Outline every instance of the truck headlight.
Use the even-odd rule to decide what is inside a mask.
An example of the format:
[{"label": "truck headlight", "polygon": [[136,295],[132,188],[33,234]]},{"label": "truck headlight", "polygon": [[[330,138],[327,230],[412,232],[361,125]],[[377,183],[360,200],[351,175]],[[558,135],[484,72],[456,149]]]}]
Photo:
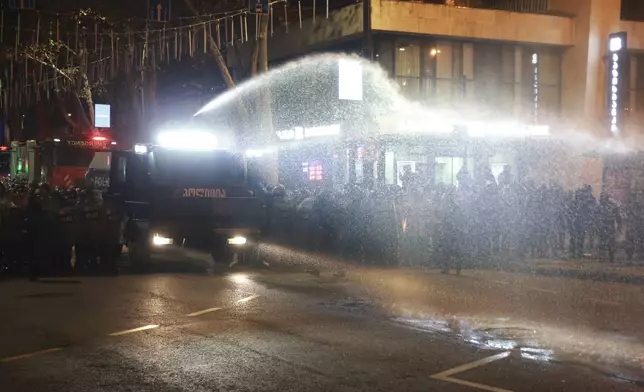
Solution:
[{"label": "truck headlight", "polygon": [[245,237],[239,236],[234,236],[236,237],[229,238],[227,241],[229,245],[244,245],[247,243],[247,239]]},{"label": "truck headlight", "polygon": [[143,155],[148,153],[148,147],[145,145],[140,144],[136,144],[134,147],[134,150],[136,154],[143,154]]},{"label": "truck headlight", "polygon": [[159,234],[155,233],[153,237],[152,241],[155,246],[159,246],[170,245],[173,243],[173,239],[171,238],[160,236]]}]

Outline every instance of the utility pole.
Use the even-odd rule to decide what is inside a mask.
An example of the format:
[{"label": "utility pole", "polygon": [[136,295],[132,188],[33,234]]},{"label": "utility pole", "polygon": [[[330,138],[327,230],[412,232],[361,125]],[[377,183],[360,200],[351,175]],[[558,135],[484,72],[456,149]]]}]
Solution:
[{"label": "utility pole", "polygon": [[268,71],[268,31],[270,19],[269,11],[270,13],[271,11],[268,0],[262,0],[262,12],[259,16],[260,21],[258,38],[259,54],[259,73]]},{"label": "utility pole", "polygon": [[[262,0],[262,11],[259,17],[260,21],[258,39],[259,52],[258,55],[258,63],[259,73],[263,73],[268,71],[268,42],[269,26],[272,9],[269,4],[269,0]],[[273,127],[273,123],[271,99],[271,84],[269,83],[260,90],[260,102],[261,108],[260,108],[263,136],[269,143],[275,140],[275,133]],[[266,154],[263,177],[267,184],[277,185],[279,180],[278,167],[278,157],[277,152],[272,151]]]},{"label": "utility pole", "polygon": [[371,0],[363,0],[363,39],[362,56],[369,61],[373,61],[373,44],[371,22]]}]

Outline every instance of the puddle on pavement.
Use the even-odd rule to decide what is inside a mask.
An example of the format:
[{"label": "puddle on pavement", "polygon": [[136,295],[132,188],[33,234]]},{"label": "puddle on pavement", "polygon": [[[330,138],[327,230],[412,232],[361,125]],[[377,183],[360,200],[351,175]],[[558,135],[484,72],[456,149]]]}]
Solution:
[{"label": "puddle on pavement", "polygon": [[[455,335],[465,342],[473,345],[482,349],[510,351],[516,356],[526,360],[546,363],[557,362],[568,362],[586,366],[605,375],[634,383],[638,385],[644,385],[644,368],[637,365],[641,358],[630,358],[634,361],[623,362],[604,352],[576,352],[554,349],[543,343],[551,337],[552,331],[538,331],[537,329],[512,326],[509,319],[496,319],[487,326],[483,320],[453,317],[449,318],[424,318],[415,316],[413,317],[394,317],[390,320],[402,325],[431,333],[439,333]],[[571,335],[567,338],[574,342],[575,338]],[[625,344],[632,339],[623,339]]]},{"label": "puddle on pavement", "polygon": [[65,298],[73,296],[73,293],[67,292],[45,292],[43,293],[39,293],[24,295],[17,296],[17,298],[34,299],[46,299]]},{"label": "puddle on pavement", "polygon": [[337,310],[341,310],[345,311],[362,313],[371,312],[375,310],[375,305],[370,301],[362,299],[350,299],[337,300],[320,302],[319,305],[329,308]]},{"label": "puddle on pavement", "polygon": [[553,352],[538,345],[536,338],[537,332],[531,329],[511,327],[501,327],[475,328],[467,319],[451,319],[447,320],[427,319],[418,319],[401,317],[393,318],[395,322],[418,329],[433,332],[437,332],[454,334],[458,336],[463,340],[480,348],[486,349],[507,350],[517,350],[522,356],[532,360],[549,361],[553,359]]}]

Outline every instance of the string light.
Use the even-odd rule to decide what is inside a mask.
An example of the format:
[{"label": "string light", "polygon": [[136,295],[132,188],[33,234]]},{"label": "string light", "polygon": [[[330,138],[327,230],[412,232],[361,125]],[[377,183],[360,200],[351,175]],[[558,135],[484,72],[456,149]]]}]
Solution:
[{"label": "string light", "polygon": [[[214,23],[217,45],[220,49],[223,44],[219,25],[231,23],[231,27],[239,28],[241,42],[248,42],[248,15],[259,15],[251,9],[240,9],[188,16],[173,17],[166,21],[161,22],[142,18],[131,18],[119,20],[111,20],[89,9],[85,9],[73,12],[59,12],[35,9],[3,9],[0,19],[0,41],[7,45],[7,37],[15,47],[7,67],[10,83],[3,87],[0,105],[6,110],[8,100],[14,103],[24,100],[15,96],[14,91],[36,89],[35,94],[40,94],[40,88],[48,94],[50,89],[58,90],[68,88],[71,83],[68,76],[62,75],[56,67],[63,62],[62,72],[74,72],[81,64],[66,64],[76,56],[73,52],[78,52],[78,37],[85,34],[90,37],[84,49],[88,59],[86,72],[99,78],[115,76],[118,70],[130,63],[123,52],[134,48],[135,57],[134,66],[145,66],[148,61],[171,61],[172,45],[174,45],[175,59],[179,59],[181,49],[186,49],[183,43],[187,34],[197,34],[198,29],[203,29],[205,36]],[[38,64],[38,59],[27,57],[24,50],[30,47],[36,50],[42,46],[44,51],[47,46],[68,51],[62,62],[50,64],[48,70],[44,72],[38,71],[38,79],[25,60]],[[288,34],[288,0],[269,1],[272,33],[274,5],[283,4],[284,10],[284,29]],[[22,13],[36,16],[35,28],[16,23]],[[22,77],[23,71],[15,67],[24,62],[29,77],[24,80],[13,79],[15,75]],[[298,14],[300,27],[302,27],[302,14],[301,1],[293,8]],[[84,24],[91,33],[82,33],[78,28]],[[192,41],[189,41],[188,54],[194,53]],[[326,1],[326,17],[329,17],[328,1]],[[26,44],[30,37],[34,37],[32,45]],[[14,20],[14,25],[6,24],[7,20]],[[11,13],[17,14],[17,18],[10,18]],[[239,26],[233,21],[235,17],[239,20]],[[206,43],[204,38],[204,52],[207,52]],[[40,62],[40,67],[49,65]],[[254,26],[257,33],[258,24]]]}]

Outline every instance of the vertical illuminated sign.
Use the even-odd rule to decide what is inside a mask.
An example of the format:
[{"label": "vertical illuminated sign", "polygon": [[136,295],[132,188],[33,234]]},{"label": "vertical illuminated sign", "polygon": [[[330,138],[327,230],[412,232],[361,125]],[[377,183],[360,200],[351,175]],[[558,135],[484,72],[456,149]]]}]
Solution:
[{"label": "vertical illuminated sign", "polygon": [[339,90],[339,100],[347,100],[362,101],[363,95],[362,65],[359,61],[352,59],[340,59],[338,62],[339,78],[338,76]]},{"label": "vertical illuminated sign", "polygon": [[111,124],[111,118],[110,114],[111,109],[110,105],[102,104],[95,104],[94,123],[95,128],[110,128]]},{"label": "vertical illuminated sign", "polygon": [[607,97],[607,103],[609,127],[612,134],[616,136],[620,133],[622,124],[621,113],[622,105],[621,98],[625,80],[627,59],[627,37],[625,32],[610,34],[608,40],[608,48]]},{"label": "vertical illuminated sign", "polygon": [[538,123],[539,111],[539,99],[540,101],[539,94],[539,57],[537,53],[532,53],[532,59],[533,85],[533,119],[535,123]]}]

